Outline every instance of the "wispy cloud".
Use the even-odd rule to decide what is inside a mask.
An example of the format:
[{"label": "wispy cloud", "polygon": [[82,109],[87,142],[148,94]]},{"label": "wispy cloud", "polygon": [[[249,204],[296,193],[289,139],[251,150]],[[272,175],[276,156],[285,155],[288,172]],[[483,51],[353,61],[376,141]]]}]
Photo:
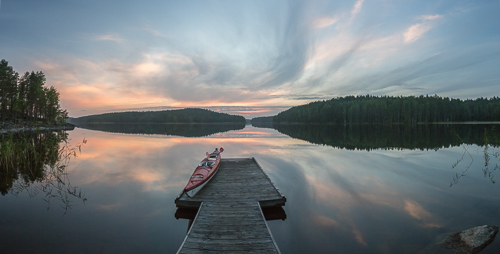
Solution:
[{"label": "wispy cloud", "polygon": [[442,15],[437,14],[435,15],[424,15],[419,17],[418,19],[422,20],[423,22],[415,24],[409,27],[405,32],[403,36],[404,36],[404,42],[408,44],[416,41],[420,38],[434,26],[434,23],[430,22],[431,21],[439,19],[443,17]]},{"label": "wispy cloud", "polygon": [[328,27],[334,24],[338,21],[338,18],[334,17],[319,17],[313,21],[313,27],[316,28],[323,28]]},{"label": "wispy cloud", "polygon": [[353,10],[352,8],[351,14],[354,15],[358,14],[361,10],[363,3],[366,0],[358,0],[355,4]]},{"label": "wispy cloud", "polygon": [[[483,44],[498,42],[498,21],[485,18],[491,16],[492,2],[473,4],[444,2],[434,9],[420,1],[403,2],[399,1],[325,1],[313,4],[303,1],[288,0],[265,2],[226,2],[217,6],[211,3],[163,2],[153,6],[136,3],[115,6],[117,10],[103,5],[103,11],[92,15],[69,6],[59,13],[71,13],[51,18],[53,6],[42,5],[43,11],[36,10],[20,2],[15,2],[16,11],[9,12],[11,19],[3,19],[7,25],[0,27],[0,33],[5,35],[0,51],[6,52],[4,57],[19,62],[17,70],[43,70],[47,75],[47,83],[57,87],[64,105],[74,105],[70,112],[92,111],[90,100],[96,103],[93,108],[120,108],[166,106],[253,105],[296,105],[319,99],[356,94],[375,93],[397,95],[412,95],[438,92],[460,94],[468,83],[481,84],[478,95],[487,96],[500,78],[492,68],[499,63],[498,47]],[[79,23],[66,15],[80,15]],[[119,11],[130,15],[108,15]],[[471,21],[466,30],[463,25],[464,20]]]},{"label": "wispy cloud", "polygon": [[94,37],[94,40],[103,41],[112,41],[120,43],[126,41],[122,37],[117,34],[106,34],[102,35],[98,35]]},{"label": "wispy cloud", "polygon": [[413,25],[407,29],[405,33],[404,34],[404,42],[407,43],[411,43],[416,41],[417,40],[428,31],[432,28],[432,26],[428,24],[418,23],[414,25]]},{"label": "wispy cloud", "polygon": [[434,14],[436,15],[423,15],[419,17],[419,19],[424,20],[433,20],[438,19],[443,17],[443,16],[439,14]]}]

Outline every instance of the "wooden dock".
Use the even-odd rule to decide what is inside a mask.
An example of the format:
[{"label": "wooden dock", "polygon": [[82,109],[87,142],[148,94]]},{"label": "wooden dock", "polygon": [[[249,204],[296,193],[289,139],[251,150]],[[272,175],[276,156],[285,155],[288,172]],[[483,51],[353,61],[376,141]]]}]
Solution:
[{"label": "wooden dock", "polygon": [[266,222],[266,218],[275,217],[271,215],[265,215],[266,210],[280,209],[285,204],[286,200],[254,158],[246,158],[242,159],[222,159],[219,170],[209,183],[191,199],[182,193],[174,200],[179,209],[198,209],[195,216],[186,236],[177,253],[218,253],[222,252],[239,253],[280,253]]}]

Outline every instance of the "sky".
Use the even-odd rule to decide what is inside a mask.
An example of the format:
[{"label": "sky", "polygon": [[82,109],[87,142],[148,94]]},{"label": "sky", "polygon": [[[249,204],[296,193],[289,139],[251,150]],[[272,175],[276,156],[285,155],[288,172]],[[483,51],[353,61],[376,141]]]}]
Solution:
[{"label": "sky", "polygon": [[47,76],[46,85],[55,87],[60,93],[60,104],[74,117],[92,114],[146,108],[150,110],[170,108],[203,107],[243,115],[248,118],[275,114],[284,108],[347,95],[378,95],[401,96],[435,95],[464,99],[500,96],[500,0],[372,0],[302,1],[239,1],[91,0],[2,0],[0,4],[0,59],[6,59],[16,72],[41,71]]}]

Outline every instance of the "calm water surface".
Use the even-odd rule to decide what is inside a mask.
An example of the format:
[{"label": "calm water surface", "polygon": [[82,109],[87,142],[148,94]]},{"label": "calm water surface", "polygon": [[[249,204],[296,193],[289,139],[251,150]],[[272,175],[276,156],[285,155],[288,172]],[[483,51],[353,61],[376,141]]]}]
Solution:
[{"label": "calm water surface", "polygon": [[[192,137],[198,135],[165,135],[158,131],[149,131],[156,134],[126,134],[95,130],[77,128],[69,133],[70,144],[75,145],[86,139],[77,158],[72,158],[67,168],[67,182],[81,190],[87,201],[70,196],[70,209],[56,197],[48,203],[44,201],[49,189],[36,188],[37,182],[28,187],[15,189],[23,180],[18,180],[9,191],[0,197],[0,246],[3,253],[176,253],[187,231],[188,221],[174,218],[176,210],[174,202],[198,162],[215,147],[224,147],[223,158],[240,157],[255,157],[287,199],[285,209],[287,216],[286,220],[267,221],[282,253],[417,253],[430,245],[442,235],[485,224],[500,225],[500,185],[492,183],[500,170],[493,170],[500,159],[491,156],[489,169],[493,176],[484,177],[484,133],[474,129],[465,131],[456,126],[439,130],[388,128],[338,130],[333,127],[320,129],[308,128],[271,129],[246,126],[215,134],[201,132],[204,137]],[[486,248],[483,253],[499,253],[500,241],[498,235],[496,241]],[[464,156],[464,151],[469,152],[457,166],[451,166]],[[455,181],[454,177],[456,173],[466,175]],[[488,146],[490,155],[499,149]]]}]

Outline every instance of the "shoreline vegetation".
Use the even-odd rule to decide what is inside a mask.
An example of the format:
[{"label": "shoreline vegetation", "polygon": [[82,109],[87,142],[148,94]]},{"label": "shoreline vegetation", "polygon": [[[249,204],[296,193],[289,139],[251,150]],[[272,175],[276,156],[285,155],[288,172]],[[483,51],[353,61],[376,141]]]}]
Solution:
[{"label": "shoreline vegetation", "polygon": [[[64,214],[71,208],[75,199],[79,199],[85,203],[86,199],[84,194],[79,187],[71,185],[67,170],[67,166],[70,160],[78,155],[76,154],[81,151],[81,146],[86,142],[85,138],[81,143],[74,146],[70,145],[67,131],[43,131],[40,129],[46,127],[38,127],[40,131],[33,132],[12,132],[0,135],[0,194],[4,196],[10,193],[16,195],[22,192],[27,192],[30,197],[41,196],[44,201],[47,202],[47,209],[50,209],[52,200],[57,200],[59,204],[64,210]],[[65,126],[54,126],[60,128]]]},{"label": "shoreline vegetation", "polygon": [[[495,122],[500,121],[500,97],[486,98],[480,98],[473,100],[463,100],[436,96],[407,96],[409,97],[375,96],[367,95],[365,96],[351,96],[334,98],[327,100],[313,102],[305,105],[297,106],[281,112],[272,118],[272,124],[307,123],[336,124],[407,124],[428,123],[473,122]],[[255,119],[255,122],[270,122],[270,118],[262,118],[260,119]]]},{"label": "shoreline vegetation", "polygon": [[0,126],[0,134],[13,133],[24,131],[47,131],[68,130],[73,130],[75,127],[75,125],[69,123],[59,124],[42,124],[26,122],[26,123],[19,124],[5,123]]},{"label": "shoreline vegetation", "polygon": [[65,122],[65,120],[68,116],[68,112],[60,107],[59,102],[59,94],[53,86],[47,88],[45,83],[46,79],[44,73],[40,71],[34,72],[35,71],[27,72],[21,75],[12,69],[4,58],[0,62],[0,133],[16,132],[21,131],[52,130],[64,130],[73,129],[74,126]]}]

